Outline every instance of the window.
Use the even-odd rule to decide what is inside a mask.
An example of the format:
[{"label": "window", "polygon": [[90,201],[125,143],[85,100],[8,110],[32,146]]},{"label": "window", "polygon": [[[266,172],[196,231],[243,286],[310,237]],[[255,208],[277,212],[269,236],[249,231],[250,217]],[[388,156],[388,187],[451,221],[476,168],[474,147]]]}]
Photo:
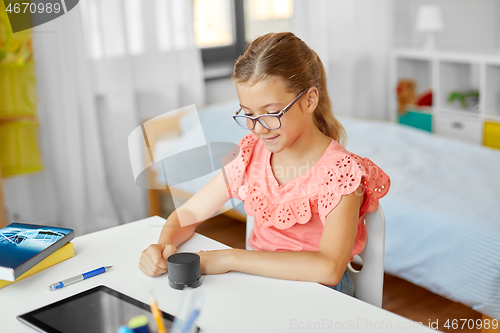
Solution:
[{"label": "window", "polygon": [[228,76],[237,57],[244,52],[246,45],[244,36],[244,19],[243,0],[195,0],[194,6],[195,20],[194,26],[195,30],[195,37],[197,44],[202,50],[202,56],[205,67],[225,65],[225,67],[231,67],[221,76]]},{"label": "window", "polygon": [[292,31],[293,0],[195,0],[194,5],[195,33],[196,43],[202,50],[202,55],[205,68],[215,68],[214,75],[208,74],[207,79],[229,76],[235,61],[245,51],[247,44],[257,37],[269,32]]},{"label": "window", "polygon": [[293,4],[293,0],[245,0],[245,38],[247,42],[250,42],[256,38],[269,32],[292,31]]},{"label": "window", "polygon": [[230,0],[195,0],[194,11],[194,24],[195,36],[197,45],[201,48],[225,46],[232,45],[235,39],[233,25],[234,18],[233,11],[233,2]]}]

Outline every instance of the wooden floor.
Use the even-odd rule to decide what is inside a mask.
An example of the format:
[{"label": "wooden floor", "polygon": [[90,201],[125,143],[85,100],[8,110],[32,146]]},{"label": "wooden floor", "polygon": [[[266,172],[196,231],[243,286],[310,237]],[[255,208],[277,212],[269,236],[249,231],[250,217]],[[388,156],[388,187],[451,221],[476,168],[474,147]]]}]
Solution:
[{"label": "wooden floor", "polygon": [[[473,319],[474,321],[481,318],[481,314],[462,304],[451,301],[418,286],[404,280],[385,273],[384,284],[383,308],[389,311],[418,322],[420,322],[424,325],[429,326],[429,323],[437,323],[438,327],[434,324],[433,327],[445,332],[480,332],[479,329],[454,330],[452,329],[448,330],[443,326],[447,320],[451,321],[456,318],[460,324],[460,319]],[[241,222],[222,216],[217,216],[205,222],[197,228],[197,232],[234,248],[245,248],[245,224]]]}]

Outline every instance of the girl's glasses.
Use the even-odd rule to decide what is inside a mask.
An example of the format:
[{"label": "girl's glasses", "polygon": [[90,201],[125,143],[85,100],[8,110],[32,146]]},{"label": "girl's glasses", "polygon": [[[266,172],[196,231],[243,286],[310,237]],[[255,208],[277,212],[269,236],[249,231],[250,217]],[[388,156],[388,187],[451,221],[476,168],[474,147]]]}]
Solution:
[{"label": "girl's glasses", "polygon": [[289,104],[285,108],[279,112],[275,114],[266,114],[255,117],[248,116],[244,115],[237,115],[241,112],[242,108],[241,108],[232,116],[238,125],[245,129],[251,130],[255,128],[256,120],[264,127],[268,129],[277,129],[281,127],[281,123],[280,119],[295,103],[300,97],[308,91],[309,87],[303,91]]}]

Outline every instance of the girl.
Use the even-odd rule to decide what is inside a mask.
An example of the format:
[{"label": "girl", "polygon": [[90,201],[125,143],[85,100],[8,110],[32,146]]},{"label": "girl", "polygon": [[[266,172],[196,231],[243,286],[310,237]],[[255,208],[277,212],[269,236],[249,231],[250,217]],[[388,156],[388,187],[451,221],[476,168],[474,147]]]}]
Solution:
[{"label": "girl", "polygon": [[274,278],[318,282],[354,297],[354,285],[347,272],[347,266],[354,256],[363,250],[367,236],[363,218],[365,213],[376,210],[379,199],[387,193],[390,184],[389,177],[377,166],[367,158],[361,158],[344,149],[345,132],[341,124],[333,117],[324,68],[317,54],[293,33],[268,33],[256,39],[236,62],[232,79],[235,83],[241,107],[233,117],[238,124],[252,132],[239,141],[239,149],[225,158],[224,169],[188,201],[169,216],[162,230],[158,243],[149,246],[142,254],[139,266],[144,273],[150,276],[157,276],[167,272],[167,257],[177,252],[177,247],[192,236],[197,226],[210,217],[231,197],[245,201],[244,210],[255,218],[255,225],[247,243],[256,251],[234,249],[200,252],[202,274],[221,274],[232,270]]}]

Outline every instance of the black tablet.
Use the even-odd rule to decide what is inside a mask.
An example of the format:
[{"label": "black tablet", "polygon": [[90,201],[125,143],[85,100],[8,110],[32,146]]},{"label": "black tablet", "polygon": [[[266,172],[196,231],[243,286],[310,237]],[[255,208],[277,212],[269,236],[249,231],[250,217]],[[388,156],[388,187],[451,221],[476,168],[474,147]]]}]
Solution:
[{"label": "black tablet", "polygon": [[[150,309],[150,305],[146,304],[110,288],[106,286],[101,285],[27,313],[17,317],[20,321],[41,332],[54,333],[109,333],[116,333],[121,325],[125,325],[134,317],[141,315],[145,315],[148,317],[151,329],[155,329],[156,325]],[[170,331],[175,317],[162,311],[166,330]]]}]

